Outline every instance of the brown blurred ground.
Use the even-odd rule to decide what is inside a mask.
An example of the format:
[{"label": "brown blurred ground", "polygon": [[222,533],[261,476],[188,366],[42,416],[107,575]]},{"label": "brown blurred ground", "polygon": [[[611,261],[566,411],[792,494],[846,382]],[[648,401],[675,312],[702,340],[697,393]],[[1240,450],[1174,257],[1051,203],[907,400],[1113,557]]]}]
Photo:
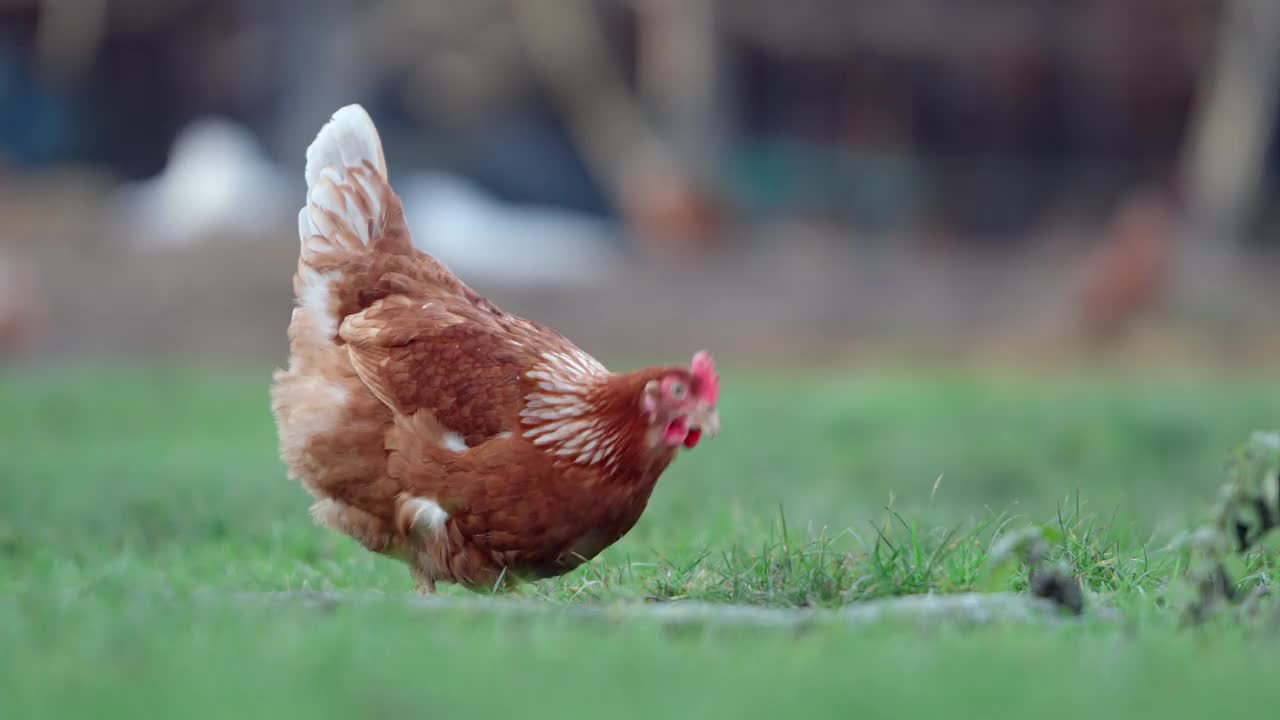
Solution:
[{"label": "brown blurred ground", "polygon": [[[1238,272],[1215,316],[1178,316],[1160,295],[1101,339],[1085,333],[1078,321],[1089,266],[1106,253],[1092,253],[1110,237],[1046,237],[1026,253],[940,250],[923,238],[910,238],[891,249],[853,249],[841,231],[812,224],[751,226],[738,232],[731,254],[633,263],[602,287],[531,290],[475,285],[507,308],[559,327],[592,351],[606,356],[673,357],[707,346],[738,363],[853,360],[947,366],[973,362],[1062,365],[1103,361],[1142,367],[1195,366],[1272,366],[1280,356],[1280,337],[1273,311],[1280,299],[1275,260],[1256,254]],[[26,361],[40,363],[107,359],[249,364],[280,361],[291,300],[289,279],[296,253],[295,229],[283,225],[273,238],[218,238],[184,248],[132,250],[108,240],[101,209],[103,187],[83,177],[61,176],[10,183],[0,198],[0,246],[35,261],[47,310],[43,336]]]}]

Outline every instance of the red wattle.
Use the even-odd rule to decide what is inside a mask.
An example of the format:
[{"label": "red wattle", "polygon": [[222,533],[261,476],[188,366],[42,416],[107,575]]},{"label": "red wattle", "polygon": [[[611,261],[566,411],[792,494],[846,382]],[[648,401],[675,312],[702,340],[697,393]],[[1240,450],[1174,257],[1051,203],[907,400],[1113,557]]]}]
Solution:
[{"label": "red wattle", "polygon": [[687,434],[684,440],[684,446],[687,448],[692,448],[696,446],[700,440],[702,432],[700,429],[692,429]]}]

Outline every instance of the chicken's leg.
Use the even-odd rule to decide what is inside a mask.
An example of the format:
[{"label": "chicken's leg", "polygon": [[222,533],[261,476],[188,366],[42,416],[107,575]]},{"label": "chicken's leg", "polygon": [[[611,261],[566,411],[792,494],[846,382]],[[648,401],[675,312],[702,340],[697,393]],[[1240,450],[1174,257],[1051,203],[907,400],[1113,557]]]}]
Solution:
[{"label": "chicken's leg", "polygon": [[435,579],[427,574],[414,564],[410,569],[415,583],[415,589],[420,595],[427,596],[434,595],[436,591]]}]

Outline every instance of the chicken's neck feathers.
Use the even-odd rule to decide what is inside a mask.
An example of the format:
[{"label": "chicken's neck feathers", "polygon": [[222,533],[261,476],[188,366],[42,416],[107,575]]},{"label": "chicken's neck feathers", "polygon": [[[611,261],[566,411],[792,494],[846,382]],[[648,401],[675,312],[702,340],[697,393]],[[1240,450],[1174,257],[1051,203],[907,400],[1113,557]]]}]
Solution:
[{"label": "chicken's neck feathers", "polygon": [[543,358],[548,360],[525,374],[534,384],[534,390],[526,395],[524,408],[519,412],[524,438],[543,451],[566,462],[596,468],[613,477],[632,476],[636,469],[650,465],[651,455],[667,451],[655,445],[640,411],[640,393],[652,372],[626,373],[609,373],[594,359],[582,352],[578,357],[568,353],[546,353]]}]

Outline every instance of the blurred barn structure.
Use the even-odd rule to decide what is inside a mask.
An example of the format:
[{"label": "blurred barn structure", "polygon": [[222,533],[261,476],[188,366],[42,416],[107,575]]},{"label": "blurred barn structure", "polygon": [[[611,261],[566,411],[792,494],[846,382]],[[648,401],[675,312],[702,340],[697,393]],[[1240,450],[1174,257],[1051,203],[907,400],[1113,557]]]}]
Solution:
[{"label": "blurred barn structure", "polygon": [[[84,0],[74,3],[0,0],[0,200],[29,210],[34,179],[75,167],[107,184],[146,182],[173,168],[182,133],[213,116],[245,129],[263,167],[279,167],[283,193],[298,192],[300,150],[335,107],[358,100],[377,117],[395,174],[428,171],[463,180],[494,203],[556,210],[581,221],[619,222],[628,232],[585,234],[643,257],[704,258],[741,276],[752,263],[731,258],[759,250],[773,266],[809,262],[779,257],[819,236],[826,253],[855,253],[864,269],[889,256],[902,279],[922,275],[930,290],[895,298],[910,282],[833,275],[815,304],[829,304],[840,288],[878,287],[887,308],[910,308],[913,301],[968,305],[973,315],[989,315],[982,289],[1001,283],[1026,295],[1061,292],[1090,336],[1108,337],[1176,285],[1201,298],[1221,295],[1221,284],[1271,286],[1266,277],[1242,281],[1240,252],[1268,258],[1273,249],[1280,153],[1273,139],[1280,4],[1266,0],[730,0]],[[1008,263],[1032,256],[1048,266],[1048,280],[1009,280]],[[974,258],[996,258],[1007,270],[972,269]],[[1240,315],[1240,303],[1210,312]]]}]

